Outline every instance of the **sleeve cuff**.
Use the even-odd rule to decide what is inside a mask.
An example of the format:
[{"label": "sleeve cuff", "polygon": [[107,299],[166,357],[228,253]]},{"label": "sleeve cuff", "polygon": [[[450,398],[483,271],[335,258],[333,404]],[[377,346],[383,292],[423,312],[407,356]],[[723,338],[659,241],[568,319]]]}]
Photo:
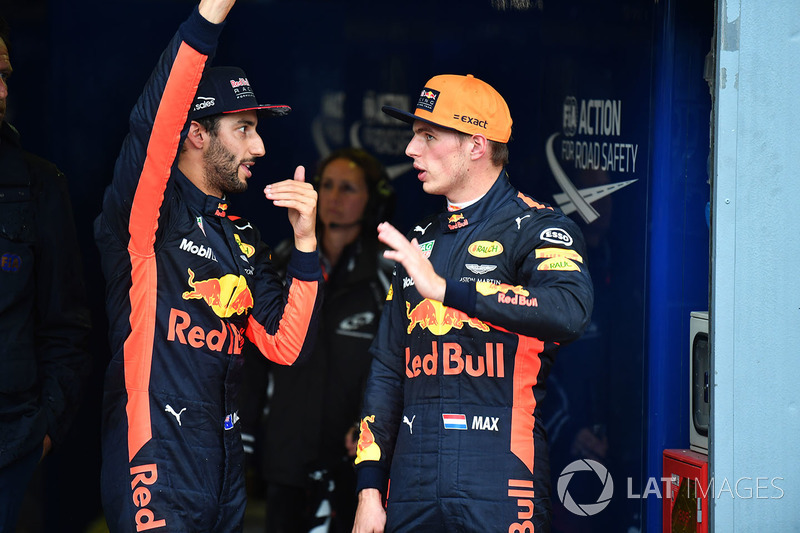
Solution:
[{"label": "sleeve cuff", "polygon": [[362,464],[356,468],[357,481],[356,482],[356,494],[364,489],[373,488],[378,489],[382,494],[386,495],[386,475],[384,469],[378,466],[368,465]]},{"label": "sleeve cuff", "polygon": [[322,276],[319,259],[318,251],[308,252],[302,252],[294,248],[289,262],[287,268],[287,273],[292,277],[301,281],[318,281]]},{"label": "sleeve cuff", "polygon": [[446,306],[454,308],[464,312],[469,316],[473,316],[475,311],[477,295],[474,282],[470,282],[466,283],[457,281],[453,279],[446,279],[446,289],[444,298],[442,303]]},{"label": "sleeve cuff", "polygon": [[213,53],[216,48],[219,37],[226,22],[218,24],[214,24],[206,20],[203,16],[199,14],[199,10],[196,5],[189,18],[181,25],[180,29],[181,37],[186,43],[199,52],[205,55],[209,55]]}]

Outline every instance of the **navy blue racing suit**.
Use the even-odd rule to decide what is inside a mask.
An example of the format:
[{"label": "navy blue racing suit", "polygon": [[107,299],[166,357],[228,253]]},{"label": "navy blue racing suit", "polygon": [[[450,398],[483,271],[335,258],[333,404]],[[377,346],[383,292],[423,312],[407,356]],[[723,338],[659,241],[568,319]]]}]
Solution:
[{"label": "navy blue racing suit", "polygon": [[241,531],[245,506],[244,463],[237,399],[243,361],[242,348],[247,337],[269,360],[288,365],[310,353],[319,307],[321,273],[317,252],[305,254],[295,250],[288,267],[286,288],[271,264],[268,249],[251,222],[228,215],[228,200],[205,195],[178,170],[175,159],[188,127],[187,115],[200,79],[222,26],[209,23],[194,10],[162,55],[130,117],[131,131],[125,140],[94,229],[107,283],[107,307],[112,358],[106,372],[103,405],[102,454],[102,495],[107,523],[112,531]]},{"label": "navy blue racing suit", "polygon": [[546,379],[560,345],[577,339],[589,322],[593,303],[593,290],[586,264],[583,238],[576,224],[564,215],[516,191],[503,171],[489,192],[476,203],[460,211],[440,213],[421,222],[410,233],[447,283],[444,302],[422,298],[408,273],[398,263],[372,351],[374,357],[364,399],[357,459],[358,489],[378,488],[384,491],[389,477],[386,531],[412,531],[541,532],[550,530],[549,473],[545,433],[540,414]]}]

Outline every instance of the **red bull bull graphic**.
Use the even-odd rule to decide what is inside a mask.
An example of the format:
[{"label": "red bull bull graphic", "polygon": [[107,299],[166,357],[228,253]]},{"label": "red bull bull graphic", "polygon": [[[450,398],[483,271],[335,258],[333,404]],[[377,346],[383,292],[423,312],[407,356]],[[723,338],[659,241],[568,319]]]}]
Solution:
[{"label": "red bull bull graphic", "polygon": [[379,446],[375,443],[374,436],[369,427],[368,423],[374,423],[375,415],[370,415],[361,420],[360,425],[360,434],[357,446],[357,456],[355,460],[355,464],[359,464],[363,460],[375,461],[379,460],[381,456],[381,451]]},{"label": "red bull bull graphic", "polygon": [[[538,302],[535,297],[529,298],[530,292],[521,286],[514,286],[503,283],[497,284],[481,281],[477,281],[476,286],[477,292],[485,296],[490,296],[496,294],[498,303],[531,307],[538,307]],[[508,295],[509,290],[513,296]]]},{"label": "red bull bull graphic", "polygon": [[216,216],[222,217],[226,217],[226,211],[228,207],[228,204],[224,203],[218,203],[217,209],[215,213]]},{"label": "red bull bull graphic", "polygon": [[469,225],[469,222],[462,213],[452,214],[448,219],[448,229],[453,230],[461,228]]},{"label": "red bull bull graphic", "polygon": [[[459,343],[453,342],[440,343],[432,340],[430,353],[422,355],[412,355],[410,348],[406,347],[405,351],[406,359],[406,377],[412,379],[424,374],[428,376],[436,376],[441,371],[442,376],[452,376],[464,373],[472,377],[478,377],[503,378],[505,370],[504,365],[504,351],[502,343],[485,343],[485,354],[466,354]],[[441,359],[439,354],[441,348]]]},{"label": "red bull bull graphic", "polygon": [[440,302],[426,298],[411,310],[411,303],[406,301],[407,316],[410,321],[406,332],[410,334],[417,325],[422,329],[427,329],[434,335],[445,335],[453,328],[462,329],[465,324],[480,331],[489,332],[489,326],[478,319],[470,317],[461,311],[445,306]]},{"label": "red bull bull graphic", "polygon": [[253,298],[245,277],[232,274],[227,274],[220,278],[212,278],[205,280],[195,281],[192,269],[188,269],[188,283],[192,290],[184,292],[182,296],[184,300],[197,299],[203,299],[220,318],[226,318],[247,313],[254,305]]},{"label": "red bull bull graphic", "polygon": [[417,109],[421,109],[432,113],[438,99],[439,91],[427,88],[424,88],[421,92],[417,104]]}]

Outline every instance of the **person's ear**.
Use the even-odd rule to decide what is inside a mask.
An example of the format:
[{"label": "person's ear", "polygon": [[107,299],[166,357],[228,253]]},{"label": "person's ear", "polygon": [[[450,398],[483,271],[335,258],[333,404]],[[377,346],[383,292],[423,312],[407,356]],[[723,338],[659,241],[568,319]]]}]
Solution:
[{"label": "person's ear", "polygon": [[472,136],[470,142],[470,155],[471,159],[475,160],[479,159],[487,152],[488,148],[488,140],[482,135],[476,134]]},{"label": "person's ear", "polygon": [[196,121],[191,121],[186,141],[188,143],[193,147],[197,149],[202,149],[208,137],[208,131],[200,124]]}]

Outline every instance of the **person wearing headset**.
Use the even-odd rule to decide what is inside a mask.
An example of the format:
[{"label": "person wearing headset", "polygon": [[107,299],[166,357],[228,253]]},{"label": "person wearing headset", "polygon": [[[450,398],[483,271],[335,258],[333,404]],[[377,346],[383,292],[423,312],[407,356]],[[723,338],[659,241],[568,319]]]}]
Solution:
[{"label": "person wearing headset", "polygon": [[[262,405],[266,395],[269,409],[262,423],[252,424],[243,418],[245,427],[259,435],[256,461],[267,484],[267,533],[308,531],[327,522],[328,531],[351,531],[356,507],[354,469],[356,428],[362,394],[371,360],[368,350],[375,333],[391,279],[393,263],[383,258],[375,229],[380,222],[391,219],[395,197],[384,168],[376,158],[360,148],[343,148],[333,152],[320,162],[314,182],[318,190],[317,226],[321,265],[325,281],[323,287],[324,298],[319,332],[314,351],[307,364],[290,369],[251,360],[254,372],[245,372],[245,389],[261,396],[255,405]],[[287,259],[288,243],[281,243],[275,249],[272,260],[280,271]],[[252,437],[244,434],[246,448],[252,448]],[[268,378],[271,384],[271,394],[266,394]]]}]

